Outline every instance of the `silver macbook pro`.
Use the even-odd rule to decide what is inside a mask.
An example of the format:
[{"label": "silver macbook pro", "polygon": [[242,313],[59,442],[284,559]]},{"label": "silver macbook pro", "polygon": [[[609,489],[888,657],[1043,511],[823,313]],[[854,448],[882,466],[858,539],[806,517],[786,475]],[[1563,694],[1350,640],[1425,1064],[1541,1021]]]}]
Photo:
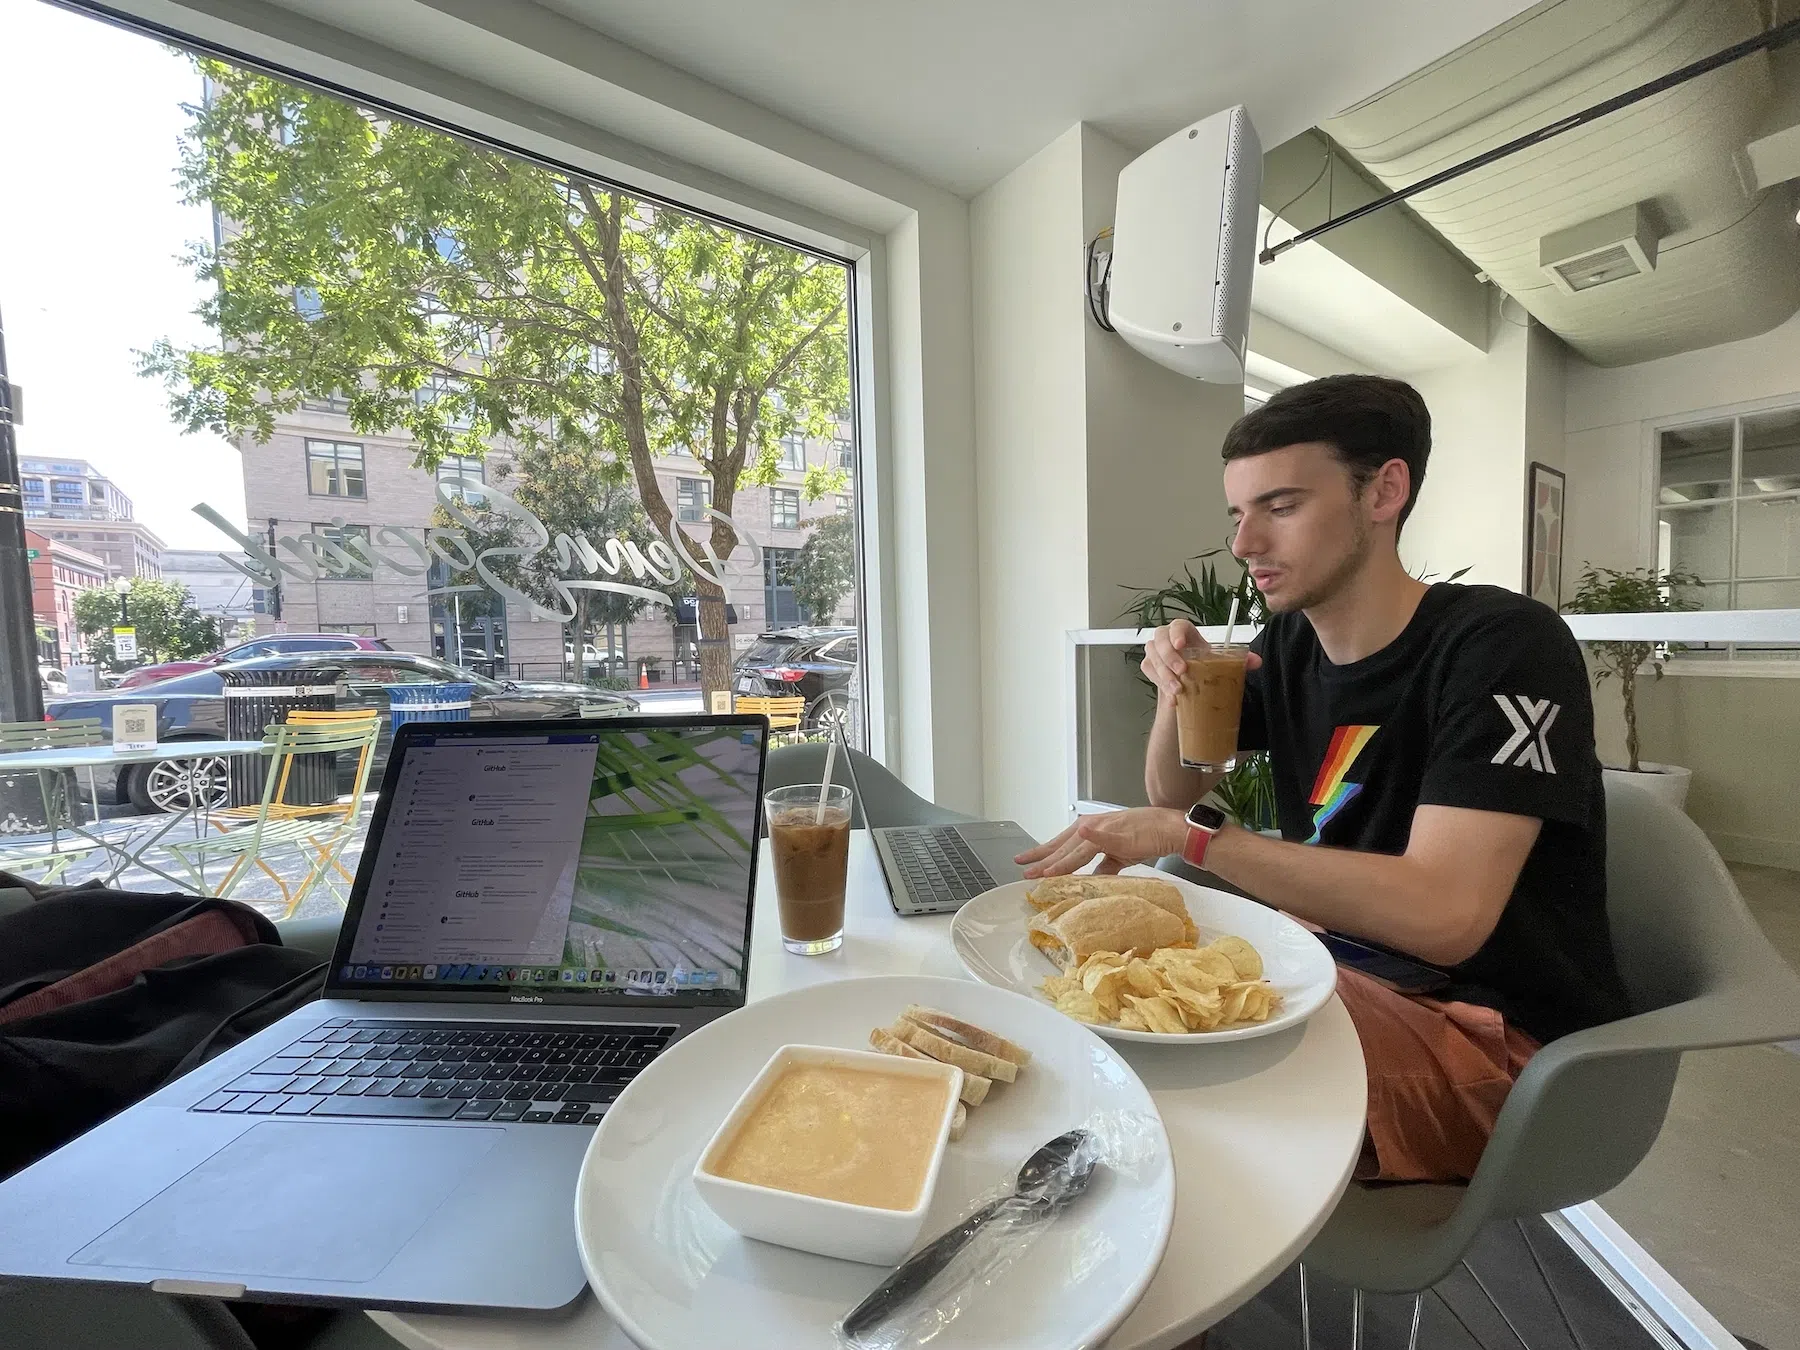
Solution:
[{"label": "silver macbook pro", "polygon": [[[1023,877],[1023,869],[1012,860],[1019,853],[1035,846],[1036,841],[1016,822],[969,822],[929,825],[877,827],[870,831],[894,910],[905,917],[953,912],[973,896]],[[842,727],[834,731],[859,811],[864,800]]]},{"label": "silver macbook pro", "polygon": [[322,997],[0,1184],[0,1276],[86,1280],[224,1297],[423,1309],[553,1310],[573,1302],[585,1287],[573,1233],[573,1185],[593,1128],[629,1080],[672,1042],[744,1003],[767,723],[754,715],[409,725],[398,732]]}]

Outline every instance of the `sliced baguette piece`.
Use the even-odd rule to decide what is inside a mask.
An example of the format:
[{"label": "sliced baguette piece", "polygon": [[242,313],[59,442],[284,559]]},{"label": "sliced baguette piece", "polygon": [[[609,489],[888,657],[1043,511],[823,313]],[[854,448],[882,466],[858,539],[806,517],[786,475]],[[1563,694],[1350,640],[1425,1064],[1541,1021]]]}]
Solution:
[{"label": "sliced baguette piece", "polygon": [[953,1142],[960,1140],[966,1131],[968,1116],[967,1107],[959,1101],[953,1115],[948,1137]]},{"label": "sliced baguette piece", "polygon": [[1031,1059],[1030,1052],[1010,1041],[977,1025],[966,1022],[948,1013],[918,1005],[910,1005],[902,1012],[902,1017],[1021,1067],[1028,1065]]},{"label": "sliced baguette piece", "polygon": [[1011,1062],[947,1039],[925,1027],[902,1019],[887,1029],[896,1038],[938,1060],[988,1078],[1010,1083],[1016,1079],[1018,1066]]},{"label": "sliced baguette piece", "polygon": [[[930,1061],[932,1057],[900,1040],[883,1028],[874,1028],[869,1035],[869,1042],[872,1048],[887,1054],[903,1057],[910,1057]],[[961,1100],[969,1106],[979,1105],[985,1098],[992,1085],[992,1079],[964,1070]]]}]

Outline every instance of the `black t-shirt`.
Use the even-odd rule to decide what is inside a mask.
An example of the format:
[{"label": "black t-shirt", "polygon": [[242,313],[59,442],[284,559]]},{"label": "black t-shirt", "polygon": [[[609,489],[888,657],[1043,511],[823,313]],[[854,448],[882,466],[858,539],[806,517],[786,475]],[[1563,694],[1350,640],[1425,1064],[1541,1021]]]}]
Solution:
[{"label": "black t-shirt", "polygon": [[1497,587],[1438,584],[1430,588],[1402,634],[1380,651],[1342,667],[1329,662],[1303,613],[1275,615],[1254,645],[1264,663],[1247,681],[1240,745],[1271,752],[1281,833],[1291,841],[1397,855],[1405,852],[1416,806],[1441,805],[1536,817],[1545,822],[1494,932],[1474,956],[1450,970],[1455,984],[1442,996],[1490,1005],[1540,1042],[1625,1015],[1629,1008],[1613,955],[1605,909],[1605,804],[1584,662],[1567,625],[1543,604]]}]

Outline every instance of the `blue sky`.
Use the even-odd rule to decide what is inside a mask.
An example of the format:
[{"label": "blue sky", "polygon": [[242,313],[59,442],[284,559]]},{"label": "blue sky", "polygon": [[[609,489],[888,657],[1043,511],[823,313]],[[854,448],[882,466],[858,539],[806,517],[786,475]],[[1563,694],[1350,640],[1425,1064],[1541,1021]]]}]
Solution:
[{"label": "blue sky", "polygon": [[187,58],[145,38],[32,0],[0,0],[0,126],[6,129],[7,175],[0,183],[0,300],[11,380],[24,389],[20,454],[85,457],[133,497],[137,515],[172,547],[229,547],[229,542],[190,510],[201,499],[241,525],[244,503],[240,455],[211,434],[185,435],[170,422],[160,384],[137,376],[132,352],[166,335],[182,345],[207,342],[208,331],[192,314],[204,291],[180,260],[189,244],[212,237],[210,211],[181,204],[176,184],[177,139],[187,120],[181,104],[199,102],[200,81]]}]

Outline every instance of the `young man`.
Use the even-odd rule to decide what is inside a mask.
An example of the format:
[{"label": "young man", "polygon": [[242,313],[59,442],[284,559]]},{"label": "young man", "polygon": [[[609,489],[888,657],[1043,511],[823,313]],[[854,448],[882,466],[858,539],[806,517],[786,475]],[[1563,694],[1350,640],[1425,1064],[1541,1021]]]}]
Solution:
[{"label": "young man", "polygon": [[1567,626],[1545,606],[1502,588],[1420,583],[1401,566],[1396,541],[1423,481],[1430,447],[1429,412],[1410,385],[1372,376],[1335,376],[1283,390],[1235,424],[1223,444],[1225,490],[1236,529],[1231,551],[1244,562],[1271,611],[1246,679],[1239,748],[1271,752],[1282,842],[1240,828],[1200,802],[1218,780],[1181,767],[1173,708],[1186,658],[1208,648],[1193,626],[1179,621],[1155,632],[1141,669],[1159,690],[1145,773],[1150,807],[1086,817],[1021,859],[1031,877],[1072,872],[1098,857],[1103,871],[1176,853],[1297,918],[1440,968],[1450,983],[1435,995],[1404,995],[1346,968],[1338,984],[1364,1048],[1370,1082],[1369,1139],[1359,1177],[1398,1180],[1455,1180],[1471,1176],[1512,1082],[1542,1042],[1627,1013],[1605,917],[1605,806],[1584,663]]}]

